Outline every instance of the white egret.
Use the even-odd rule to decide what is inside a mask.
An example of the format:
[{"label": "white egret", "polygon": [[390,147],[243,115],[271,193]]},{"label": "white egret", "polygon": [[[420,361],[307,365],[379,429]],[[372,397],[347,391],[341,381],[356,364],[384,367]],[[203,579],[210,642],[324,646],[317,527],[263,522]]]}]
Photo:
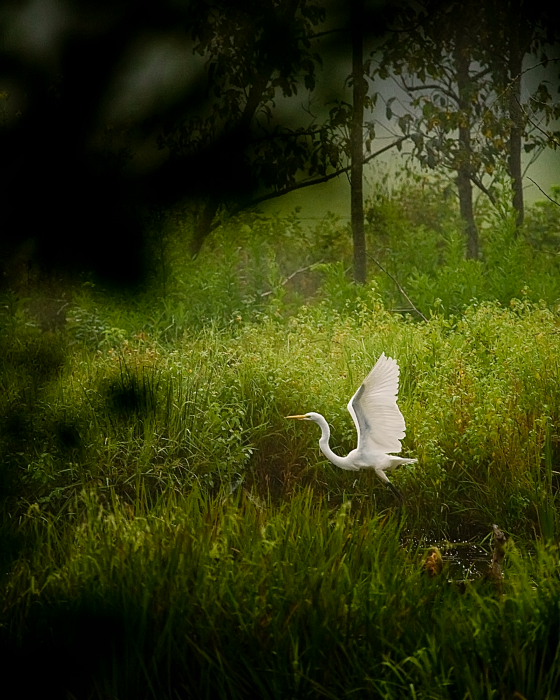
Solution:
[{"label": "white egret", "polygon": [[416,463],[417,459],[399,457],[392,454],[401,452],[401,441],[405,436],[406,427],[404,418],[397,404],[400,370],[396,361],[382,353],[375,365],[349,402],[347,406],[356,426],[358,437],[358,446],[345,457],[334,454],[329,445],[330,429],[326,420],[321,414],[314,412],[286,417],[316,422],[320,426],[322,434],[319,443],[321,451],[328,460],[340,468],[347,470],[373,469],[378,477],[400,497],[400,493],[388,479],[386,472],[392,470],[401,465]]}]

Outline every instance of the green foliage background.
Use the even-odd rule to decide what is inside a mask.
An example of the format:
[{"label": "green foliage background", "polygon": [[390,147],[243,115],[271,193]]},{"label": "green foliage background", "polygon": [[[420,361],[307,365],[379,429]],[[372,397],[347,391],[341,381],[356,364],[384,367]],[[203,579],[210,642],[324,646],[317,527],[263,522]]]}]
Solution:
[{"label": "green foliage background", "polygon": [[[152,279],[143,291],[117,298],[87,282],[22,284],[3,296],[1,314],[0,390],[2,612],[0,634],[8,676],[16,676],[28,657],[36,661],[36,672],[18,678],[22,696],[47,689],[69,698],[291,697],[552,698],[559,694],[558,480],[560,411],[558,209],[550,201],[533,206],[519,235],[507,210],[478,212],[484,223],[484,260],[466,262],[455,207],[436,183],[408,181],[394,191],[380,185],[368,210],[371,282],[360,288],[347,281],[351,255],[348,227],[332,216],[310,228],[297,219],[248,214],[227,220],[194,261],[188,254],[189,219],[172,217],[153,226]],[[315,426],[287,423],[286,414],[317,409],[333,424],[333,449],[342,453],[354,447],[355,431],[345,404],[382,351],[398,359],[401,369],[400,405],[408,423],[403,453],[418,456],[418,464],[393,474],[405,500],[401,506],[372,474],[337,471],[319,455]],[[449,541],[480,543],[488,558],[492,522],[510,534],[504,581],[449,571],[430,579],[421,564],[433,543],[452,550]]]}]

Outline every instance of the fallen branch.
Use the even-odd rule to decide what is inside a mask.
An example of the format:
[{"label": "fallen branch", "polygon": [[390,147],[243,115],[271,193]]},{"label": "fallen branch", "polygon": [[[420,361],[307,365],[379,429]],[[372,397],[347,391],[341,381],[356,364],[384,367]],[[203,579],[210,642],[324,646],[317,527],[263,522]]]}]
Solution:
[{"label": "fallen branch", "polygon": [[[324,261],[319,261],[296,270],[283,280],[279,285],[284,286],[290,282],[296,276],[313,268]],[[265,297],[273,294],[275,290],[269,290],[260,294],[261,297]]]},{"label": "fallen branch", "polygon": [[409,303],[411,307],[424,321],[428,322],[427,317],[417,308],[403,288],[393,275],[386,270],[377,259],[372,256],[368,253],[368,257],[379,267],[381,271],[389,277],[397,287],[401,293]]}]

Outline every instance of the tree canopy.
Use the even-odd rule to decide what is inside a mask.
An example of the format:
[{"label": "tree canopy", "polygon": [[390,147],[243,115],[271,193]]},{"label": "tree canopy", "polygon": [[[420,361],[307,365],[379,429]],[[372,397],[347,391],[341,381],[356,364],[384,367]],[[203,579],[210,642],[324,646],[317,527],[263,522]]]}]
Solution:
[{"label": "tree canopy", "polygon": [[[0,19],[6,39],[2,51],[1,101],[2,189],[4,193],[2,259],[34,256],[52,265],[93,269],[106,278],[125,282],[140,278],[144,263],[142,241],[146,211],[167,208],[186,198],[197,202],[199,216],[194,245],[200,247],[221,207],[241,207],[348,173],[361,152],[362,163],[373,159],[382,149],[375,147],[376,126],[371,113],[383,78],[396,78],[409,95],[408,111],[399,111],[395,100],[387,99],[387,114],[400,129],[388,148],[410,138],[421,166],[455,171],[466,208],[472,185],[492,196],[492,176],[504,165],[514,180],[519,212],[519,155],[558,143],[550,127],[558,114],[557,85],[541,81],[528,95],[519,89],[526,72],[523,56],[532,55],[541,65],[555,61],[555,29],[546,11],[518,2],[450,3],[424,2],[363,2],[363,20],[351,31],[354,6],[337,0],[221,0],[166,0],[156,5],[118,0],[110,4],[67,1],[64,15],[44,0],[23,7],[8,3],[2,9]],[[363,44],[363,117],[356,118],[356,60],[352,72],[352,44],[358,28]],[[331,66],[342,66],[333,81]],[[22,198],[34,203],[22,207]]]},{"label": "tree canopy", "polygon": [[[495,189],[503,180],[493,177],[505,170],[512,181],[512,202],[518,213],[518,224],[523,221],[523,194],[521,154],[557,145],[557,134],[548,127],[560,114],[560,102],[551,92],[550,85],[543,76],[532,89],[521,90],[523,76],[537,67],[560,61],[560,56],[550,56],[554,34],[549,9],[536,6],[530,8],[521,2],[450,2],[443,5],[432,0],[423,0],[403,6],[377,55],[373,75],[382,78],[394,77],[406,97],[397,108],[395,96],[386,101],[387,118],[395,120],[401,132],[410,135],[414,146],[414,156],[423,168],[445,169],[455,174],[462,214],[465,220],[468,255],[475,258],[479,255],[478,234],[472,206],[472,186],[478,187],[493,203],[496,199]],[[534,66],[525,68],[524,61],[531,54]],[[556,78],[560,73],[560,64],[556,64]]]}]

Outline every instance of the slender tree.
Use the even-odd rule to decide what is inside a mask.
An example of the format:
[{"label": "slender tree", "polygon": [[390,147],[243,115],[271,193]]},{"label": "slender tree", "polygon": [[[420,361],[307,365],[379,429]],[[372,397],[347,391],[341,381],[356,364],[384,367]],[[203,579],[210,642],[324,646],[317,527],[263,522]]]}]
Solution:
[{"label": "slender tree", "polygon": [[[548,125],[558,112],[546,84],[541,82],[533,96],[523,104],[522,97],[523,62],[529,53],[545,49],[547,34],[544,29],[544,10],[532,11],[523,0],[486,0],[482,3],[455,0],[444,5],[432,0],[421,0],[415,3],[404,2],[398,20],[383,46],[376,74],[382,77],[395,76],[408,98],[407,112],[398,114],[390,100],[387,106],[388,116],[397,118],[399,127],[413,139],[415,156],[424,167],[446,169],[454,174],[466,237],[466,256],[476,258],[481,253],[473,206],[473,187],[477,188],[493,202],[498,201],[493,175],[502,170],[509,174],[512,184],[512,204],[516,211],[518,227],[523,222],[523,187],[522,152],[545,147],[553,135],[550,129],[538,128],[529,113],[538,113],[538,119]],[[540,61],[547,62],[545,53]]]},{"label": "slender tree", "polygon": [[473,150],[471,136],[472,122],[469,108],[472,97],[473,88],[470,70],[471,58],[468,45],[457,26],[453,42],[453,61],[456,79],[456,101],[459,117],[457,121],[458,141],[457,153],[455,158],[456,178],[461,216],[463,220],[466,239],[466,257],[472,259],[477,259],[479,255],[479,234],[475,219],[473,206],[472,163],[472,154]]},{"label": "slender tree", "polygon": [[367,85],[364,75],[363,50],[363,39],[364,5],[363,0],[352,0],[351,34],[352,54],[352,92],[353,98],[350,131],[350,140],[351,174],[350,178],[351,192],[351,222],[353,241],[354,278],[356,282],[362,284],[366,282],[367,272],[366,243],[365,237],[363,191],[364,128],[364,108]]},{"label": "slender tree", "polygon": [[[473,205],[473,183],[483,187],[480,173],[482,164],[473,127],[491,89],[489,82],[490,70],[479,63],[477,54],[468,33],[476,31],[477,16],[468,2],[444,8],[430,0],[423,3],[405,3],[392,31],[382,45],[374,75],[383,78],[394,76],[409,101],[400,114],[394,109],[395,97],[387,102],[387,117],[395,117],[402,132],[410,135],[414,145],[413,154],[425,168],[444,168],[452,173],[456,184],[461,214],[464,224],[467,258],[478,258],[480,249]],[[469,19],[470,29],[465,28]]]},{"label": "slender tree", "polygon": [[511,34],[509,38],[509,54],[507,60],[508,77],[509,81],[508,94],[508,111],[511,124],[509,132],[508,145],[508,168],[512,183],[512,203],[516,213],[516,226],[518,230],[524,219],[524,206],[522,168],[522,140],[524,131],[523,116],[521,105],[521,83],[524,51],[521,45],[525,44],[529,48],[521,35],[521,22],[517,21],[511,28]]},{"label": "slender tree", "polygon": [[[529,3],[524,0],[486,0],[484,7],[489,30],[485,33],[485,59],[492,68],[492,74],[499,97],[497,105],[502,105],[504,118],[498,122],[498,129],[493,129],[496,134],[503,133],[507,144],[507,168],[512,182],[512,203],[516,213],[517,231],[524,221],[523,174],[522,156],[524,151],[538,153],[547,147],[555,146],[557,133],[550,127],[560,114],[560,103],[553,98],[546,80],[540,80],[531,95],[523,97],[523,81],[534,70],[527,63],[537,64],[537,70],[549,63],[549,51],[556,44],[557,34],[556,11],[549,4]],[[554,72],[560,75],[560,65]],[[557,63],[560,56],[556,56]]]}]

